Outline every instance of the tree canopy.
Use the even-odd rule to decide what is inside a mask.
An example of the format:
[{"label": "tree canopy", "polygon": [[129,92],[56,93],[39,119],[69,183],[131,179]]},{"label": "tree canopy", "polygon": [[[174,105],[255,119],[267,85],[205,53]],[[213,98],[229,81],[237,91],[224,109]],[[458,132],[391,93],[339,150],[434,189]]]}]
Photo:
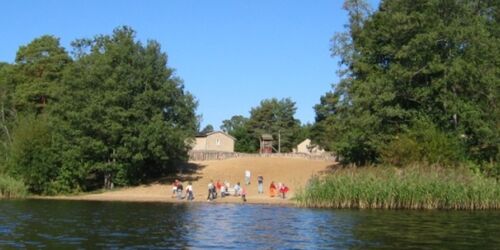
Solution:
[{"label": "tree canopy", "polygon": [[235,144],[235,152],[242,152],[253,153],[258,151],[258,138],[255,138],[251,133],[249,129],[248,124],[249,119],[243,116],[239,115],[235,115],[228,120],[224,120],[223,125],[219,128],[232,136],[236,139]]},{"label": "tree canopy", "polygon": [[210,124],[206,125],[199,133],[202,134],[206,134],[210,133],[214,131],[214,127]]},{"label": "tree canopy", "polygon": [[47,103],[52,101],[57,98],[56,94],[57,88],[61,86],[63,71],[68,64],[71,63],[71,59],[65,49],[61,47],[58,38],[49,35],[45,35],[35,39],[26,46],[21,46],[16,54],[15,65],[16,72],[13,76],[13,83],[15,87],[13,95],[14,102],[15,107],[18,112],[41,112]]},{"label": "tree canopy", "polygon": [[[294,117],[296,110],[295,103],[289,98],[279,100],[275,98],[262,100],[259,106],[252,108],[250,112],[250,119],[240,115],[234,116],[229,120],[224,120],[221,129],[236,138],[235,150],[239,152],[257,152],[259,148],[259,139],[262,134],[271,134],[275,140],[273,146],[278,152],[281,146],[281,152],[291,152],[295,147],[299,141],[305,139],[306,133],[302,131],[300,121]],[[278,144],[281,140],[281,145]]]},{"label": "tree canopy", "polygon": [[296,110],[295,103],[289,98],[279,100],[274,98],[261,101],[260,105],[251,109],[250,114],[250,118],[248,122],[248,127],[255,138],[259,138],[263,134],[271,134],[275,139],[275,148],[278,149],[278,138],[281,137],[281,152],[291,152],[294,147],[295,147],[298,140],[297,136],[300,129],[300,121],[294,117]]},{"label": "tree canopy", "polygon": [[3,110],[10,110],[14,114],[5,118],[1,125],[13,131],[11,146],[7,147],[4,163],[11,174],[24,180],[32,192],[39,193],[69,192],[89,189],[94,187],[133,184],[174,171],[175,163],[187,160],[188,143],[186,139],[195,137],[197,122],[195,112],[197,104],[192,95],[184,90],[183,83],[167,65],[167,55],[161,51],[160,45],[153,40],[144,45],[135,39],[135,31],[128,27],[121,27],[114,30],[113,35],[100,35],[90,39],[80,39],[73,42],[73,59],[59,46],[58,39],[51,36],[44,36],[21,48],[17,55],[15,64],[2,67],[1,87],[7,90],[7,97],[2,97]]},{"label": "tree canopy", "polygon": [[[376,12],[370,12],[365,7],[367,2],[350,0],[345,5],[351,17],[346,33],[335,35],[332,51],[335,56],[339,56],[343,69],[341,73],[342,79],[333,90],[324,95],[316,108],[315,141],[335,151],[347,162],[363,163],[384,161],[383,152],[393,150],[387,146],[401,145],[398,140],[407,138],[419,144],[441,139],[458,146],[453,148],[457,151],[449,156],[448,162],[471,160],[479,162],[498,162],[500,139],[498,126],[500,114],[498,104],[500,81],[500,35],[498,22],[500,5],[498,1],[459,1],[421,0],[417,1],[383,0]],[[440,132],[443,136],[416,136],[415,130]],[[421,160],[437,163],[442,162],[443,158],[434,158],[423,152]]]}]

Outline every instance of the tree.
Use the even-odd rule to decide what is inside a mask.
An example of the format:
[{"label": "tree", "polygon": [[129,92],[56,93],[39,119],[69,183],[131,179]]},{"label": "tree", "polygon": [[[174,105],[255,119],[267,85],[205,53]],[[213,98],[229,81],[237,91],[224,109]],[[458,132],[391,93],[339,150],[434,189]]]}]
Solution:
[{"label": "tree", "polygon": [[13,75],[13,66],[5,63],[1,63],[0,66],[0,173],[4,168],[7,160],[8,152],[13,140],[12,135],[12,128],[14,127],[14,123],[16,115],[16,113],[12,103],[12,94],[15,87],[11,79]]},{"label": "tree", "polygon": [[16,54],[15,65],[15,71],[14,80],[15,84],[14,103],[17,110],[22,112],[25,111],[29,113],[40,113],[48,103],[56,99],[55,93],[57,87],[60,87],[61,80],[64,68],[71,62],[71,59],[63,47],[60,46],[59,39],[48,35],[46,35],[35,39],[26,46],[21,46]]},{"label": "tree", "polygon": [[232,134],[234,131],[245,127],[248,121],[248,118],[245,117],[240,115],[234,115],[236,116],[232,116],[231,119],[223,121],[221,126],[220,129],[225,132],[229,134]]},{"label": "tree", "polygon": [[13,83],[12,78],[14,74],[13,72],[14,68],[13,65],[5,64],[0,64],[0,141],[4,142],[4,144],[12,141],[10,129],[11,122],[15,119],[16,113],[13,104],[12,97],[15,86]]},{"label": "tree", "polygon": [[236,139],[235,144],[235,152],[241,152],[254,153],[258,151],[258,139],[253,136],[249,130],[248,123],[249,119],[240,115],[236,115],[227,120],[222,121],[223,125],[219,128],[232,136]]},{"label": "tree", "polygon": [[167,55],[161,51],[160,45],[153,40],[144,45],[135,40],[135,33],[130,27],[121,27],[114,30],[113,35],[100,35],[90,39],[82,39],[72,42],[74,59],[69,57],[57,38],[50,36],[44,36],[19,49],[15,65],[0,64],[0,142],[2,143],[0,165],[6,165],[6,171],[14,177],[24,180],[31,192],[47,194],[85,190],[101,187],[110,188],[116,184],[121,185],[135,184],[150,178],[155,178],[176,170],[175,166],[180,162],[187,160],[188,140],[194,138],[197,129],[196,102],[191,94],[185,91],[182,82],[167,65]]},{"label": "tree", "polygon": [[[336,43],[333,52],[340,57],[345,69],[342,80],[336,85],[333,95],[339,98],[333,102],[322,102],[317,108],[317,119],[321,121],[319,128],[329,136],[323,143],[329,145],[347,161],[361,163],[379,161],[381,149],[401,134],[405,134],[421,120],[430,121],[440,130],[461,143],[466,149],[469,158],[479,161],[491,161],[499,158],[499,133],[497,127],[499,114],[498,98],[500,51],[498,27],[498,14],[492,10],[500,8],[498,1],[445,1],[431,0],[414,2],[394,0],[382,1],[378,11],[361,19],[355,17],[356,11],[350,11],[351,21],[348,40],[344,43]],[[324,117],[325,110],[335,110]],[[362,20],[353,24],[352,20]],[[323,97],[329,99],[330,93]],[[361,1],[347,1],[352,3]]]},{"label": "tree", "polygon": [[11,147],[9,147],[9,157],[7,163],[8,171],[10,175],[17,177],[23,181],[28,187],[30,192],[41,194],[52,194],[51,184],[57,176],[59,170],[55,162],[56,153],[52,152],[51,130],[49,125],[46,121],[46,117],[40,117],[36,118],[32,115],[24,117],[19,121],[16,129],[13,134],[13,141]]},{"label": "tree", "polygon": [[[262,100],[259,106],[251,109],[251,115],[248,124],[248,129],[256,141],[263,134],[272,134],[275,139],[281,138],[281,152],[291,152],[298,142],[299,138],[297,136],[300,129],[300,121],[294,118],[296,110],[295,103],[291,99],[287,98],[280,100],[275,98],[271,99]],[[278,149],[278,139],[275,142],[275,148]],[[257,143],[256,148],[259,147]]]},{"label": "tree", "polygon": [[85,162],[89,167],[89,174],[94,174],[103,179],[105,187],[110,187],[114,184],[124,185],[137,183],[148,178],[157,177],[175,170],[175,163],[186,160],[188,147],[184,140],[193,138],[196,132],[195,102],[193,96],[185,91],[181,80],[173,75],[173,69],[167,67],[167,55],[161,52],[160,45],[152,40],[145,46],[135,40],[135,33],[130,27],[122,27],[114,30],[112,36],[105,35],[90,39],[77,40],[73,44],[78,59],[67,73],[65,80],[66,87],[61,94],[64,101],[53,110],[67,127],[61,127],[60,133],[68,135],[71,140],[66,142],[68,147],[64,151],[77,148],[73,162]]},{"label": "tree", "polygon": [[328,92],[320,98],[320,103],[314,106],[315,114],[316,112],[315,122],[310,129],[310,134],[312,141],[320,145],[327,150],[333,150],[332,140],[335,136],[333,125],[334,119],[337,114],[337,108],[339,104],[340,100],[339,95],[333,92]]},{"label": "tree", "polygon": [[214,130],[213,126],[210,124],[207,125],[207,126],[198,133],[203,134],[207,134],[213,132]]},{"label": "tree", "polygon": [[59,39],[47,35],[35,39],[26,46],[21,46],[16,55],[15,65],[4,64],[0,70],[0,124],[1,128],[0,139],[2,147],[0,150],[1,164],[7,166],[5,171],[26,183],[31,192],[48,194],[54,193],[53,184],[59,173],[57,161],[58,152],[54,150],[51,116],[45,111],[49,105],[53,105],[58,99],[56,92],[61,86],[63,71],[72,62],[64,48],[59,45]]}]

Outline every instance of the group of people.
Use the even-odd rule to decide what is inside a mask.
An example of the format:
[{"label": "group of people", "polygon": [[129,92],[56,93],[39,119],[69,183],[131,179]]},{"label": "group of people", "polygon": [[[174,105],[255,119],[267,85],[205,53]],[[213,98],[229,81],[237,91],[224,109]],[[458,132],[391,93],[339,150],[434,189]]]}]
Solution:
[{"label": "group of people", "polygon": [[222,199],[223,198],[232,194],[232,195],[237,196],[241,196],[243,201],[246,202],[246,196],[247,194],[245,186],[241,186],[239,181],[233,186],[231,191],[231,186],[229,182],[226,181],[222,182],[219,179],[215,184],[212,179],[208,185],[208,196],[206,200],[211,201],[217,198],[219,192]]},{"label": "group of people", "polygon": [[[248,200],[246,199],[247,193],[246,186],[251,185],[251,172],[248,170],[246,170],[244,175],[245,179],[245,185],[240,185],[240,182],[238,182],[231,188],[230,182],[226,181],[222,182],[218,180],[214,183],[212,179],[208,184],[208,192],[207,201],[211,201],[218,198],[219,193],[221,198],[232,195],[235,196],[241,196],[244,203]],[[182,182],[176,179],[172,184],[172,198],[176,198],[180,200],[185,198],[190,201],[194,199],[193,187],[191,182],[189,182],[183,195],[183,187]],[[286,193],[290,190],[285,184],[280,182],[276,184],[272,180],[269,187],[269,197],[279,197],[283,199],[287,198],[286,197]],[[264,179],[262,175],[258,175],[257,180],[258,194],[264,194],[264,189],[263,187],[264,183]]]},{"label": "group of people", "polygon": [[269,188],[269,193],[270,197],[280,197],[283,199],[287,198],[286,197],[286,193],[290,190],[289,189],[284,183],[279,182],[277,185],[272,181]]},{"label": "group of people", "polygon": [[183,184],[177,178],[172,184],[172,198],[176,198],[180,200],[187,198],[187,200],[194,200],[194,196],[192,184],[193,183],[189,182],[187,187],[186,188],[185,195],[183,195]]}]

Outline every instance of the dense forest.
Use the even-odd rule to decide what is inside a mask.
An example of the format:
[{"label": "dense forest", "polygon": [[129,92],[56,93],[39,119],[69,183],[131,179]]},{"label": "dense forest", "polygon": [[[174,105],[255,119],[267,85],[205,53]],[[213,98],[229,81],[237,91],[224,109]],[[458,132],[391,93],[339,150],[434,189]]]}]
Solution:
[{"label": "dense forest", "polygon": [[194,137],[197,127],[195,111],[197,104],[192,95],[184,90],[183,83],[167,65],[167,56],[156,41],[149,41],[145,45],[135,40],[135,33],[130,27],[119,27],[110,35],[99,35],[89,39],[80,39],[72,42],[72,50],[70,54],[59,44],[59,39],[52,36],[42,36],[19,48],[14,64],[2,64],[0,70],[0,142],[0,173],[23,181],[31,193],[44,194],[83,191],[98,187],[133,184],[174,171],[173,167],[177,162],[186,160],[187,150],[186,139]]},{"label": "dense forest", "polygon": [[399,166],[403,166],[416,162],[453,166],[464,164],[478,168],[489,174],[498,176],[500,169],[498,163],[500,159],[500,110],[499,106],[500,76],[500,1],[420,0],[412,1],[384,0],[374,12],[364,0],[347,0],[344,5],[350,17],[345,32],[334,34],[331,53],[340,59],[342,79],[332,90],[321,97],[319,104],[315,106],[316,122],[311,132],[316,143],[338,154],[345,163],[355,163],[359,165],[370,163],[382,163]]}]

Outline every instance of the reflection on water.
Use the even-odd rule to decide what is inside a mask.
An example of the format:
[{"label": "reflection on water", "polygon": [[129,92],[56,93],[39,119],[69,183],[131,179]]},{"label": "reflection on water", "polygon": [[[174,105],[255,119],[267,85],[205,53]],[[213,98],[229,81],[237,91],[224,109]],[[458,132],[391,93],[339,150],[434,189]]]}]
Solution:
[{"label": "reflection on water", "polygon": [[223,204],[175,204],[67,201],[26,200],[24,201],[0,201],[0,248],[133,248],[152,249],[156,248],[241,249],[329,249],[406,248],[493,249],[500,247],[500,239],[497,234],[500,230],[500,211],[461,212],[431,211],[336,210],[325,210],[259,205]]}]

